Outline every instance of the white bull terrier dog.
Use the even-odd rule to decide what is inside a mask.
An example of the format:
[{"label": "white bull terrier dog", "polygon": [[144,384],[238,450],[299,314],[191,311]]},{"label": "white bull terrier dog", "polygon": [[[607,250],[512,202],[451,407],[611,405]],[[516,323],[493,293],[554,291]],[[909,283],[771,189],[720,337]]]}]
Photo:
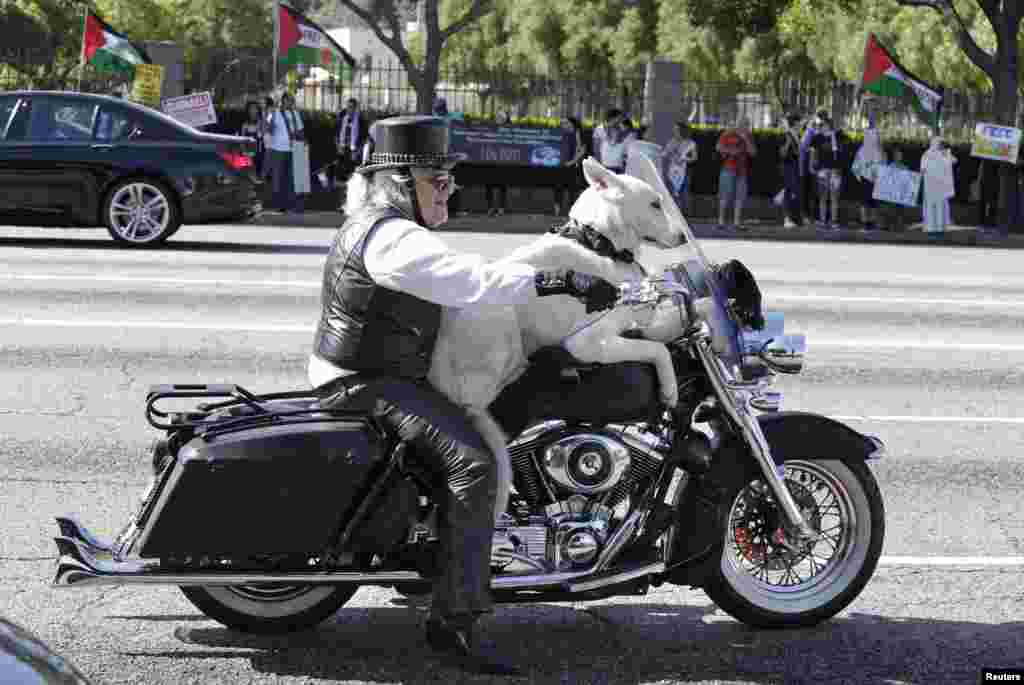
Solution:
[{"label": "white bull terrier dog", "polygon": [[[540,298],[528,304],[502,307],[445,308],[428,378],[433,386],[467,410],[481,434],[498,457],[501,488],[495,514],[502,515],[512,471],[505,446],[508,438],[486,410],[502,390],[526,370],[529,357],[541,347],[560,345],[580,362],[605,364],[628,361],[651,362],[656,369],[662,401],[671,408],[677,403],[678,390],[670,354],[663,343],[620,337],[636,323],[634,313],[627,307],[588,314],[583,303],[569,295]],[[549,233],[506,256],[503,260],[528,264],[539,270],[572,270],[602,278],[614,284],[637,281],[647,274],[634,257],[640,244],[652,244],[665,249],[679,247],[686,237],[670,223],[661,203],[673,201],[658,194],[651,185],[638,178],[612,172],[590,157],[583,161],[583,173],[589,185],[570,209],[569,221],[560,233]]]}]

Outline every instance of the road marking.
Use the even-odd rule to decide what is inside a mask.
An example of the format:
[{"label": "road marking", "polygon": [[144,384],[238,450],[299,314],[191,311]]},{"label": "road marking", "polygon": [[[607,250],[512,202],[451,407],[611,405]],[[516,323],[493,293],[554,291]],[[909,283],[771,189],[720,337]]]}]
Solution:
[{"label": "road marking", "polygon": [[0,280],[29,281],[37,281],[42,282],[57,281],[78,282],[85,281],[119,283],[132,283],[197,286],[241,286],[246,288],[255,286],[274,287],[298,287],[318,289],[322,285],[321,281],[250,280],[236,279],[200,279],[178,278],[93,275],[17,274],[1,274]]},{"label": "road marking", "polygon": [[47,327],[91,328],[161,329],[226,331],[235,332],[291,332],[308,333],[315,330],[315,326],[307,325],[284,325],[243,323],[201,323],[166,321],[120,321],[84,320],[27,319],[0,319],[0,325]]},{"label": "road marking", "polygon": [[905,415],[881,416],[843,415],[830,415],[833,419],[841,421],[884,422],[927,423],[976,423],[980,424],[989,423],[1017,425],[1024,425],[1024,417],[990,417],[968,416],[915,416]]},{"label": "road marking", "polygon": [[869,339],[850,338],[842,339],[817,338],[813,334],[806,333],[807,345],[812,351],[814,347],[829,347],[873,349],[886,349],[891,348],[906,349],[951,350],[978,351],[1015,352],[1024,352],[1024,344],[951,342],[927,340]]},{"label": "road marking", "polygon": [[991,299],[979,300],[955,299],[940,299],[893,297],[855,296],[806,295],[788,294],[779,294],[769,292],[765,297],[765,301],[819,302],[889,304],[898,305],[927,305],[976,307],[1003,308],[1024,307],[1024,300],[1010,300],[1004,301]]},{"label": "road marking", "polygon": [[[323,285],[320,280],[253,280],[224,278],[214,279],[180,278],[153,276],[127,276],[87,274],[76,275],[58,274],[0,274],[0,280],[35,282],[72,282],[121,283],[159,285],[209,286],[268,287],[288,287],[318,289]],[[769,292],[766,301],[817,302],[941,306],[955,306],[993,308],[1024,308],[1024,300],[907,298],[903,297],[816,295],[776,293]]]},{"label": "road marking", "polygon": [[[244,322],[198,322],[65,319],[6,318],[0,320],[0,325],[46,327],[91,328],[110,328],[202,330],[241,332],[312,332],[315,327],[311,325],[281,325]],[[806,333],[809,347],[833,347],[853,349],[920,349],[1011,352],[1024,352],[1024,344],[947,342],[926,340],[863,339],[857,338],[840,339],[818,338],[812,333]]]},{"label": "road marking", "polygon": [[882,556],[879,561],[880,565],[895,566],[962,566],[983,567],[1006,566],[1019,566],[1024,565],[1024,556],[990,557],[938,557],[916,556]]}]

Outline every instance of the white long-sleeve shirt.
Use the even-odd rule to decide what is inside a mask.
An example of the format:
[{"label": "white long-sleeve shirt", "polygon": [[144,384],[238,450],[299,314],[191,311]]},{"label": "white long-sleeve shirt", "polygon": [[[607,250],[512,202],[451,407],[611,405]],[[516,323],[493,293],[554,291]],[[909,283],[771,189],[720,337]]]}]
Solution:
[{"label": "white long-sleeve shirt", "polygon": [[[506,305],[523,303],[536,298],[536,269],[526,264],[489,262],[477,255],[454,251],[433,232],[406,219],[395,218],[381,222],[365,245],[363,261],[368,272],[379,286],[406,293],[443,306],[458,307],[477,305]],[[316,387],[349,372],[312,354],[310,358],[308,371],[311,384]]]}]

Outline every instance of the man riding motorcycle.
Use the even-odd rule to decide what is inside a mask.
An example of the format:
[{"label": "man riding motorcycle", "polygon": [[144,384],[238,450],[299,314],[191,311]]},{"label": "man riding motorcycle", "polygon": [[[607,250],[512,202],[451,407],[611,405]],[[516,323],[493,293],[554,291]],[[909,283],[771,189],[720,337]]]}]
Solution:
[{"label": "man riding motorcycle", "polygon": [[409,445],[416,457],[443,480],[439,574],[435,581],[431,613],[426,626],[427,641],[434,650],[462,658],[464,664],[495,672],[511,672],[510,668],[482,655],[472,640],[473,626],[480,616],[493,610],[490,594],[491,547],[496,505],[507,501],[508,477],[499,480],[497,460],[464,412],[426,382],[443,306],[510,305],[549,295],[567,294],[587,301],[588,309],[608,308],[619,293],[608,281],[572,273],[539,272],[525,264],[485,262],[478,256],[453,251],[430,230],[448,221],[447,199],[456,186],[450,169],[466,156],[449,152],[447,122],[440,117],[404,116],[380,120],[370,129],[372,152],[347,184],[346,221],[336,235],[325,265],[322,295],[322,312],[309,365],[309,377],[325,407],[365,408]]}]

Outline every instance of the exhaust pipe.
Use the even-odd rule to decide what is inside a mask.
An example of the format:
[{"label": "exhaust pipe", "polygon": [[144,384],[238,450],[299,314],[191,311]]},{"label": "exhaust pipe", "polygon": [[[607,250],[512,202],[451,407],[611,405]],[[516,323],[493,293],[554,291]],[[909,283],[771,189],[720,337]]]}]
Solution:
[{"label": "exhaust pipe", "polygon": [[[392,585],[398,583],[431,582],[416,571],[361,572],[323,571],[276,573],[213,571],[186,573],[162,570],[158,561],[116,559],[111,545],[102,541],[72,518],[59,519],[62,536],[54,538],[60,553],[53,585],[60,588],[117,585],[232,586],[271,583],[313,585]],[[637,568],[594,576],[594,569],[569,572],[494,577],[491,584],[493,590],[559,589],[574,594],[665,572],[665,563],[658,562]]]}]

